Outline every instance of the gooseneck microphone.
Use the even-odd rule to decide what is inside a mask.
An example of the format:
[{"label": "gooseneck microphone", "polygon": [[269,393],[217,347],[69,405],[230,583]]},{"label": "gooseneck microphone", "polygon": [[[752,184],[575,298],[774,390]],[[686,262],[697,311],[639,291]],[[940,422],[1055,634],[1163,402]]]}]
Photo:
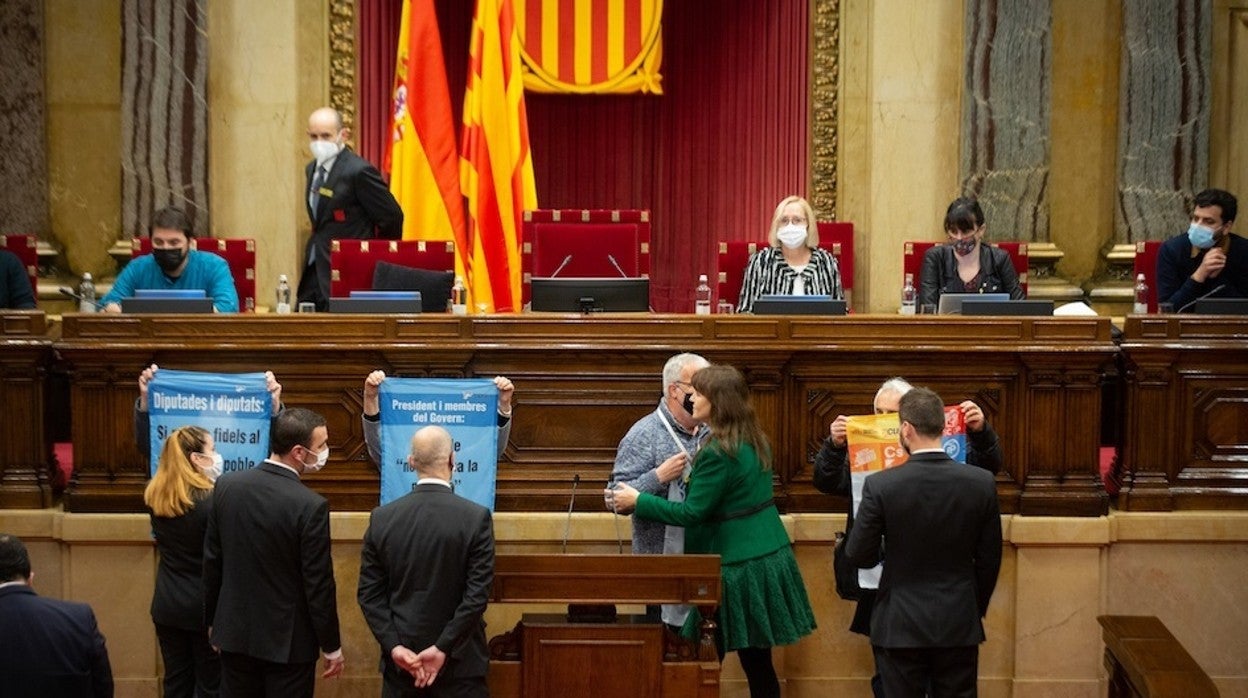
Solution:
[{"label": "gooseneck microphone", "polygon": [[549,278],[553,278],[557,276],[567,265],[571,260],[573,256],[572,254],[568,254],[550,275]]},{"label": "gooseneck microphone", "polygon": [[63,287],[58,287],[58,291],[65,296],[70,297],[80,302],[89,302],[98,310],[102,310],[105,306],[96,301],[84,299],[84,297],[70,289],[62,286]]},{"label": "gooseneck microphone", "polygon": [[1224,289],[1227,285],[1223,283],[1206,293],[1192,300],[1175,311],[1177,313],[1181,313],[1197,303],[1210,297]]},{"label": "gooseneck microphone", "polygon": [[608,253],[607,258],[611,264],[621,277],[626,278],[630,278],[628,274],[626,274],[612,254]]},{"label": "gooseneck microphone", "polygon": [[570,534],[570,527],[574,505],[576,491],[579,484],[579,473],[574,475],[573,484],[570,497],[568,511],[565,526],[565,530],[562,543],[562,552],[566,553],[568,539]]}]

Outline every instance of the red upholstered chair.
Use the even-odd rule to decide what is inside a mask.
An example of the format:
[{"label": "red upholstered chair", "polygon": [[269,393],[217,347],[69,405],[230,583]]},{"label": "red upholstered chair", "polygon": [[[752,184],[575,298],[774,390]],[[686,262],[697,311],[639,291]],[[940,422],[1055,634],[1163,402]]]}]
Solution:
[{"label": "red upholstered chair", "polygon": [[998,242],[991,245],[1004,250],[1010,255],[1011,261],[1018,276],[1020,287],[1026,296],[1028,289],[1029,265],[1029,242]]},{"label": "red upholstered chair", "polygon": [[441,272],[455,272],[455,248],[454,241],[370,240],[342,239],[332,241],[330,253],[331,279],[331,297],[348,297],[353,290],[372,290],[375,265],[381,260],[399,265]]},{"label": "red upholstered chair", "polygon": [[929,241],[905,241],[903,245],[903,284],[905,274],[913,274],[913,282],[916,289],[921,288],[920,280],[923,258],[928,250],[940,243]]},{"label": "red upholstered chair", "polygon": [[16,255],[26,270],[30,281],[32,293],[35,297],[37,302],[38,293],[37,278],[38,259],[37,248],[37,238],[32,235],[7,234],[0,236],[0,248],[8,251]]},{"label": "red upholstered chair", "polygon": [[[592,277],[618,278],[621,270],[629,277],[649,277],[650,265],[649,254],[651,230],[648,210],[562,209],[538,209],[524,212],[521,254],[523,289],[523,302],[527,304],[530,296],[530,282],[533,277],[548,277],[557,270],[559,278]],[[616,269],[609,259],[613,258],[620,268]],[[570,255],[566,266],[560,267]]]},{"label": "red upholstered chair", "polygon": [[[235,286],[241,312],[254,312],[256,305],[256,247],[255,240],[251,238],[193,238],[190,242],[191,249],[211,253],[223,258],[228,264]],[[131,259],[151,253],[151,237],[143,236],[133,238],[131,242],[132,251]]]},{"label": "red upholstered chair", "polygon": [[1158,309],[1158,295],[1156,269],[1157,265],[1157,258],[1162,241],[1138,241],[1136,244],[1133,264],[1132,285],[1139,274],[1144,274],[1145,280],[1149,287],[1148,313],[1156,313]]},{"label": "red upholstered chair", "polygon": [[818,222],[817,226],[820,238],[820,247],[828,251],[837,259],[844,295],[847,300],[852,300],[852,291],[854,284],[854,227],[852,222],[838,221],[831,222]]},{"label": "red upholstered chair", "polygon": [[741,288],[743,283],[745,268],[751,256],[760,248],[767,246],[767,242],[732,241],[719,243],[718,250],[716,293],[716,303],[725,300],[733,304],[734,309],[738,302]]}]

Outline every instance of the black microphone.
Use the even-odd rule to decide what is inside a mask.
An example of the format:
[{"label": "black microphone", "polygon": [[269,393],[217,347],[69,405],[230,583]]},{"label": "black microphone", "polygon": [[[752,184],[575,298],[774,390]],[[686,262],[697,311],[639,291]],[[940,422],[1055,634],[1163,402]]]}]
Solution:
[{"label": "black microphone", "polygon": [[562,543],[562,552],[566,553],[567,544],[570,532],[570,527],[572,516],[576,491],[579,484],[580,475],[575,473],[572,487],[567,517],[565,525],[565,531]]},{"label": "black microphone", "polygon": [[1181,313],[1185,310],[1191,307],[1198,302],[1206,299],[1222,290],[1226,287],[1225,282],[1212,290],[1200,296],[1179,308],[1175,313]]},{"label": "black microphone", "polygon": [[553,278],[557,276],[567,265],[571,260],[573,256],[572,254],[568,254],[553,272],[549,276],[548,278]]},{"label": "black microphone", "polygon": [[626,278],[631,278],[624,271],[613,256],[608,253],[607,258],[611,264],[620,275],[621,277]]},{"label": "black microphone", "polygon": [[96,301],[88,300],[79,294],[66,287],[58,287],[58,291],[62,294],[72,298],[80,302],[89,302],[97,309],[103,310],[104,306]]}]

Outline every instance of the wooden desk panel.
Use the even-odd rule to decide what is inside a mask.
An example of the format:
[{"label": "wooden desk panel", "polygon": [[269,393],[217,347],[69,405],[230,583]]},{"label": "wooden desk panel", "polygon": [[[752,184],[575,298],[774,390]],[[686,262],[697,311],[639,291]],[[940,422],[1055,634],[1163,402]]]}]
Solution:
[{"label": "wooden desk panel", "polygon": [[1128,317],[1122,342],[1126,409],[1122,456],[1123,482],[1119,497],[1119,508],[1136,511],[1163,511],[1175,509],[1248,509],[1248,317],[1157,315]]},{"label": "wooden desk panel", "polygon": [[52,354],[52,340],[44,312],[36,310],[0,310],[0,403],[3,407],[3,415],[0,419],[0,508],[43,508],[51,505],[53,494],[50,480],[51,450],[44,427],[44,389],[46,373]]},{"label": "wooden desk panel", "polygon": [[70,511],[138,511],[148,465],[131,438],[131,410],[139,371],[150,362],[181,369],[220,371],[273,370],[283,385],[284,402],[321,411],[329,421],[331,464],[307,480],[339,510],[367,510],[377,503],[377,473],[366,457],[359,425],[363,377],[375,368],[397,376],[457,377],[507,375],[517,386],[511,439],[499,468],[497,510],[566,510],[574,473],[582,478],[577,510],[598,511],[602,502],[593,490],[608,480],[618,442],[632,423],[653,409],[659,400],[662,364],[674,353],[691,350],[742,369],[750,382],[759,414],[776,448],[776,500],[787,511],[844,510],[846,502],[816,492],[811,484],[812,458],[835,415],[868,413],[879,382],[896,374],[938,390],[948,403],[975,398],[1002,437],[1007,462],[998,482],[1004,511],[1056,515],[1099,515],[1107,509],[1097,472],[1101,380],[1117,353],[1106,318],[978,318],[867,316],[840,318],[662,315],[591,316],[536,314],[469,317],[437,316],[67,316],[56,349],[72,373],[73,439],[79,447],[78,480],[66,498]]}]

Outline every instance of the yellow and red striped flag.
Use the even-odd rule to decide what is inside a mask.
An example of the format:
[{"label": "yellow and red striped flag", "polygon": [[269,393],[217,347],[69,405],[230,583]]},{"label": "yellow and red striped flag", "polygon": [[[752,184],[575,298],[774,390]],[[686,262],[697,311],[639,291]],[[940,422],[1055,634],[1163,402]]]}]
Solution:
[{"label": "yellow and red striped flag", "polygon": [[471,34],[468,79],[464,100],[460,184],[468,203],[468,235],[471,252],[469,298],[474,307],[501,312],[521,310],[521,223],[523,211],[538,207],[524,100],[518,39],[511,0],[477,0]]},{"label": "yellow and red striped flag", "polygon": [[[467,249],[467,234],[458,174],[458,159],[453,118],[440,37],[433,0],[403,0],[390,126],[392,143],[384,158],[383,167],[390,175],[390,190],[404,211],[403,239],[430,240],[452,240],[460,251]],[[456,260],[464,259],[462,251]]]}]

